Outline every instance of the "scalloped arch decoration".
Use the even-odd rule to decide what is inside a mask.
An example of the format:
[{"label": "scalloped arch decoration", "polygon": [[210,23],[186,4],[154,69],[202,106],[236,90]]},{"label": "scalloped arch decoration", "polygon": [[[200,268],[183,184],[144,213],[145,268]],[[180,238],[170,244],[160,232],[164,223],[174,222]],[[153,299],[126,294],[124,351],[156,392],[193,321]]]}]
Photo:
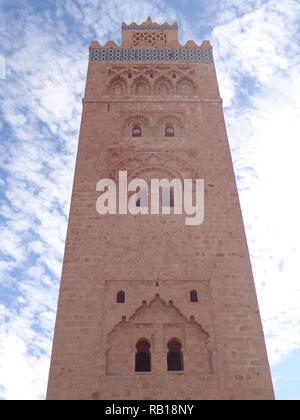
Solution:
[{"label": "scalloped arch decoration", "polygon": [[179,95],[183,95],[187,96],[188,95],[192,95],[196,94],[196,86],[193,80],[190,78],[186,76],[184,76],[180,78],[177,83],[177,92]]},{"label": "scalloped arch decoration", "polygon": [[[154,356],[157,348],[161,348],[165,349],[165,358],[167,355],[167,345],[174,336],[181,343],[184,354],[185,361],[184,370],[188,372],[209,373],[213,373],[212,353],[208,341],[209,335],[197,321],[188,319],[177,307],[172,304],[168,304],[157,295],[148,304],[143,304],[136,309],[134,313],[126,321],[125,317],[107,334],[106,355],[106,374],[111,375],[122,375],[135,374],[134,366],[136,350],[136,344],[143,336],[151,346]],[[153,358],[154,368],[158,369],[159,364],[155,366],[155,358]],[[160,335],[162,330],[164,331],[164,336]],[[123,354],[120,358],[120,350]]]},{"label": "scalloped arch decoration", "polygon": [[154,93],[160,95],[167,95],[173,93],[173,88],[172,83],[170,79],[164,75],[162,76],[161,76],[156,80],[154,88]]},{"label": "scalloped arch decoration", "polygon": [[119,96],[127,93],[127,84],[124,78],[118,75],[117,75],[110,81],[108,89],[108,93],[111,95]]},{"label": "scalloped arch decoration", "polygon": [[136,126],[141,128],[143,132],[143,136],[148,135],[149,135],[149,120],[147,117],[140,115],[136,114],[138,115],[133,115],[125,119],[123,126],[123,135],[126,136],[131,136],[132,132],[132,129]]},{"label": "scalloped arch decoration", "polygon": [[168,114],[169,115],[165,115],[160,118],[159,119],[157,125],[157,134],[160,136],[165,136],[165,129],[168,127],[172,127],[174,130],[174,135],[178,137],[178,136],[182,136],[184,132],[184,124],[182,119],[176,115]]},{"label": "scalloped arch decoration", "polygon": [[[109,178],[118,181],[118,172],[125,169],[128,173],[128,179],[142,176],[142,173],[153,169],[159,174],[163,174],[163,172],[168,170],[171,178],[178,178],[182,179],[187,178],[196,179],[200,177],[197,171],[191,167],[190,163],[183,160],[169,153],[155,152],[150,153],[146,152],[138,152],[132,154],[126,158],[115,163],[114,167],[109,174]],[[162,179],[162,176],[157,177]]]},{"label": "scalloped arch decoration", "polygon": [[146,95],[150,93],[150,86],[149,82],[145,76],[139,76],[138,78],[134,79],[131,90],[133,94],[138,95]]}]

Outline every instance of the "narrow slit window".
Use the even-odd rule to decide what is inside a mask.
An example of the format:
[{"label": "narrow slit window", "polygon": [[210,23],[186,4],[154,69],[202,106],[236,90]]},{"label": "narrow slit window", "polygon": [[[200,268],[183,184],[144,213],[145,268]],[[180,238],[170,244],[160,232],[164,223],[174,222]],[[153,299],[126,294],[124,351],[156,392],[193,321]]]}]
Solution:
[{"label": "narrow slit window", "polygon": [[118,304],[119,303],[125,303],[125,292],[123,291],[118,291],[116,300]]},{"label": "narrow slit window", "polygon": [[193,302],[198,302],[198,295],[196,290],[191,290],[190,293],[190,301]]}]

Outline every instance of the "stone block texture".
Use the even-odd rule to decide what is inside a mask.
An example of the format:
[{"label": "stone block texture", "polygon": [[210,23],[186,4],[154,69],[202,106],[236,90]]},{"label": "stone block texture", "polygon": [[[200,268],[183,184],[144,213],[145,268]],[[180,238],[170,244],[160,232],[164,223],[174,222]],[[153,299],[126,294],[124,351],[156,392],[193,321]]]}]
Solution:
[{"label": "stone block texture", "polygon": [[[158,25],[149,20],[143,24],[122,25],[123,40],[120,47],[110,40],[103,48],[96,42],[92,43],[86,84],[78,149],[49,378],[47,398],[79,400],[106,399],[173,399],[177,400],[274,399],[266,350],[245,234],[210,44],[206,40],[199,46],[190,41],[183,47],[178,42],[177,25]],[[205,179],[205,214],[203,224],[195,226],[185,226],[185,215],[99,215],[96,210],[96,182],[103,178],[117,179],[119,170],[126,170],[129,178]],[[151,361],[151,371],[135,371],[137,345],[142,339],[148,343]],[[172,339],[180,343],[183,370],[168,370],[168,346]],[[155,48],[163,51],[159,59],[148,60]],[[136,51],[128,62],[119,51]],[[124,303],[117,303],[117,294],[123,290]],[[105,61],[96,59],[106,50],[109,58]],[[166,128],[172,128],[174,136],[166,136]],[[191,301],[191,291],[197,294],[197,301]],[[132,136],[135,128],[140,130],[140,136]]]}]

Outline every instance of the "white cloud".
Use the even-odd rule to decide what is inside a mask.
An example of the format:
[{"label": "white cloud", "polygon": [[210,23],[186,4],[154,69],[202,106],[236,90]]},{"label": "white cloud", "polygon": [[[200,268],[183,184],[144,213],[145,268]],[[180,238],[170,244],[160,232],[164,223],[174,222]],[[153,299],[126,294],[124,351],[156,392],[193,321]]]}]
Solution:
[{"label": "white cloud", "polygon": [[[299,217],[300,207],[300,199],[297,193],[300,174],[298,159],[300,152],[299,138],[300,126],[299,118],[300,100],[300,87],[298,82],[300,70],[299,49],[296,30],[300,15],[300,3],[292,1],[274,2],[270,1],[254,11],[214,29],[213,40],[220,82],[221,92],[225,92],[226,118],[240,193],[240,197],[250,250],[270,359],[273,364],[300,346],[300,312],[299,308],[300,289],[298,285],[300,248],[298,233],[300,229]],[[250,78],[250,89],[245,88],[245,78]]]},{"label": "white cloud", "polygon": [[[52,32],[51,19],[45,15],[43,20],[28,16],[25,9],[24,14],[25,26],[20,22],[12,27],[15,32],[23,35],[22,46],[13,50],[9,60],[10,72],[4,89],[1,93],[3,117],[10,126],[13,142],[6,138],[2,144],[2,167],[6,172],[6,203],[2,205],[2,214],[7,221],[2,226],[0,248],[8,260],[0,266],[2,284],[8,292],[7,308],[5,312],[5,328],[2,328],[0,347],[2,363],[0,376],[3,382],[1,397],[7,399],[41,399],[45,394],[58,285],[65,237],[67,215],[74,164],[74,160],[81,105],[80,100],[84,86],[87,53],[76,43],[70,48],[67,38],[61,45],[61,34]],[[11,28],[7,28],[3,38],[11,42]],[[60,53],[56,48],[55,41],[60,47]],[[16,296],[13,300],[9,297],[11,293]],[[52,132],[58,136],[52,138]]]},{"label": "white cloud", "polygon": [[[221,86],[225,88],[225,92],[231,95],[225,97],[225,106],[231,106],[237,88],[241,90],[242,78],[251,77],[257,89],[267,82],[271,85],[272,78],[279,73],[283,79],[288,76],[288,72],[293,69],[293,64],[299,61],[296,52],[299,48],[295,35],[297,28],[297,18],[300,12],[300,6],[298,2],[292,1],[281,2],[281,9],[275,8],[274,1],[269,1],[259,8],[250,13],[234,19],[223,25],[216,26],[212,33],[212,40],[217,61],[217,68]],[[230,92],[227,88],[228,84],[231,88],[235,87],[235,91]]]}]

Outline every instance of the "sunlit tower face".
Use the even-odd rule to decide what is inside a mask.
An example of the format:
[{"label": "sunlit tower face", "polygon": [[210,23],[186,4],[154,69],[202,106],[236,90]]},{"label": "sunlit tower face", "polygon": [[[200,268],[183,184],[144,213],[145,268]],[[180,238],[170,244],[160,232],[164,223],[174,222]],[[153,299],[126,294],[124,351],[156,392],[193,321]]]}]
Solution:
[{"label": "sunlit tower face", "polygon": [[[47,399],[200,399],[273,399],[273,391],[242,218],[239,203],[210,43],[205,40],[200,46],[191,41],[184,45],[179,45],[177,24],[156,24],[150,18],[142,24],[122,24],[122,42],[120,46],[111,41],[104,46],[94,41],[91,45],[73,190],[48,388]],[[126,171],[129,180],[144,179],[148,186],[152,179],[204,180],[204,218],[201,224],[190,226],[184,223],[185,214],[174,214],[177,204],[175,195],[170,195],[171,214],[141,214],[145,206],[143,195],[137,201],[138,215],[119,211],[115,214],[100,214],[95,210],[99,192],[95,189],[100,179],[110,179],[118,185],[119,174]],[[115,191],[130,196],[130,191]]]}]

